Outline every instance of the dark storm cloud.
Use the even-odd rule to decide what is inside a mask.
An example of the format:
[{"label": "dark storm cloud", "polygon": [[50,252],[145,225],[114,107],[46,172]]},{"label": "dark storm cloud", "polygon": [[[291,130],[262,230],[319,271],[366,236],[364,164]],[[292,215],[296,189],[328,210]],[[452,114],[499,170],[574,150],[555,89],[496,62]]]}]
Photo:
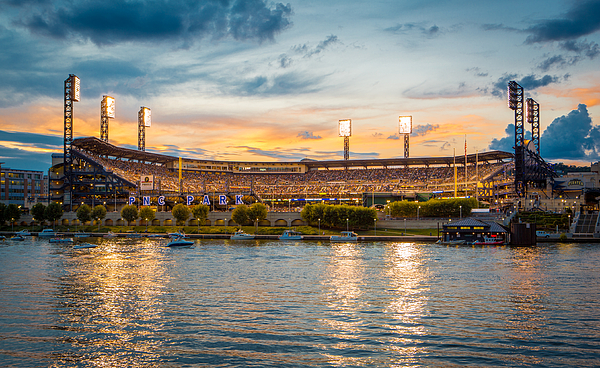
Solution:
[{"label": "dark storm cloud", "polygon": [[[559,48],[567,52],[565,55],[556,55],[549,57],[540,63],[537,67],[544,72],[553,67],[562,68],[567,66],[574,65],[587,58],[593,59],[600,54],[600,46],[594,42],[579,41],[570,40],[570,41],[559,42]],[[575,52],[575,56],[571,54]]]},{"label": "dark storm cloud", "polygon": [[267,40],[273,40],[275,35],[290,26],[291,6],[278,3],[270,6],[262,0],[203,0],[199,1],[179,0],[159,0],[153,1],[131,0],[116,0],[110,1],[90,0],[66,1],[53,3],[37,2],[38,6],[31,9],[31,4],[12,3],[28,10],[27,15],[15,20],[15,24],[19,24],[33,33],[47,36],[57,39],[88,39],[98,45],[104,45],[132,41],[156,41],[171,40],[187,42],[208,36],[219,39],[229,35],[238,40],[256,40],[260,42]]},{"label": "dark storm cloud", "polygon": [[588,112],[586,105],[580,104],[576,110],[572,110],[568,115],[555,118],[543,133],[540,139],[541,150],[543,157],[551,159],[595,160],[599,159],[600,149],[600,129],[592,124],[592,120]]},{"label": "dark storm cloud", "polygon": [[63,148],[63,137],[59,136],[47,135],[23,132],[14,132],[4,131],[0,130],[0,141],[18,142],[26,144],[33,144],[37,147],[44,149],[50,149]]},{"label": "dark storm cloud", "polygon": [[[521,85],[526,92],[555,83],[559,83],[562,78],[557,76],[545,75],[541,77],[532,74],[519,79],[516,74],[505,74],[492,85],[491,94],[497,97],[504,98],[506,97],[506,93],[508,82],[514,80],[520,85]],[[568,75],[561,77],[565,79],[569,76]]]},{"label": "dark storm cloud", "polygon": [[491,150],[510,151],[509,152],[514,150],[515,134],[515,124],[509,124],[505,130],[507,136],[500,139],[493,138],[488,148]]},{"label": "dark storm cloud", "polygon": [[575,1],[573,6],[562,18],[545,20],[539,22],[525,31],[531,34],[526,38],[526,43],[535,43],[557,41],[573,40],[583,36],[588,35],[600,30],[600,0],[589,0],[587,1]]}]

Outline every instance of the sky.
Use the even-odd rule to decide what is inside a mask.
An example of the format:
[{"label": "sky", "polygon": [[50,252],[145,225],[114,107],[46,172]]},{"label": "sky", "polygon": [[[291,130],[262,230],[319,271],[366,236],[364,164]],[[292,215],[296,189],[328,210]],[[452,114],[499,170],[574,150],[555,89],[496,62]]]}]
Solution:
[{"label": "sky", "polygon": [[541,154],[547,161],[588,165],[600,159],[600,45],[600,1],[465,1],[399,0],[395,1],[307,0],[284,2],[256,0],[0,0],[0,160],[2,167],[48,171],[52,153],[63,153],[63,106],[64,80],[72,73],[81,79],[81,101],[74,104],[74,137],[100,136],[100,104],[104,94],[116,98],[116,117],[109,122],[109,144],[137,149],[137,113],[142,105],[152,109],[152,126],[146,129],[146,151],[209,160],[256,161],[343,160],[343,138],[338,136],[338,120],[351,118],[350,159],[404,157],[403,140],[398,133],[398,116],[413,116],[413,132],[410,137],[410,157],[463,155],[466,138],[468,154],[493,150],[512,151],[514,140],[514,112],[506,106],[506,82],[516,80],[524,89],[526,98],[532,98],[540,104]]}]

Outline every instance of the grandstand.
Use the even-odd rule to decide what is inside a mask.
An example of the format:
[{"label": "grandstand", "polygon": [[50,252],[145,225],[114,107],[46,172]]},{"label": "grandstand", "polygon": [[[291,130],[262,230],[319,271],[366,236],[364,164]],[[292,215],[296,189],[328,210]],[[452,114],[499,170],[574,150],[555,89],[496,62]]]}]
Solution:
[{"label": "grandstand", "polygon": [[[459,196],[478,196],[485,199],[497,198],[499,191],[508,187],[511,182],[513,153],[495,151],[466,156],[466,177],[465,172],[465,157],[441,157],[324,161],[303,160],[296,162],[242,162],[201,160],[164,155],[118,147],[93,137],[73,140],[74,169],[73,198],[67,198],[64,181],[60,180],[62,172],[61,164],[57,163],[51,170],[51,189],[53,198],[74,210],[78,204],[114,204],[115,208],[123,206],[129,197],[150,196],[152,205],[157,205],[158,196],[166,197],[166,211],[185,196],[193,195],[197,204],[207,194],[210,198],[214,210],[227,210],[235,201],[235,195],[243,195],[245,202],[261,201],[269,205],[272,210],[299,210],[306,202],[344,203],[366,205],[386,202],[386,198],[406,198],[417,199],[419,195],[432,196],[454,196],[455,186],[455,160],[457,173],[456,190]],[[152,190],[140,191],[140,178],[144,175],[153,175],[154,185]],[[227,195],[227,205],[216,205],[214,199],[220,195]],[[503,195],[507,195],[510,191],[506,190]],[[181,183],[179,178],[181,164]]]}]

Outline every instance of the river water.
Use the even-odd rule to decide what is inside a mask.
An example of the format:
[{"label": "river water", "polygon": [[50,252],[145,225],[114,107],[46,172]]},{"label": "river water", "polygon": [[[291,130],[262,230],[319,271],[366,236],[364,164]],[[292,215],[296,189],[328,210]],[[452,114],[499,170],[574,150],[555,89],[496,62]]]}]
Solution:
[{"label": "river water", "polygon": [[172,249],[165,247],[166,241],[142,239],[96,239],[98,248],[82,250],[33,238],[22,242],[0,242],[0,365],[11,367],[88,367],[297,366],[336,367],[340,366],[495,367],[499,366],[580,367],[600,365],[600,244],[540,244],[535,247],[499,247],[445,246],[432,244],[383,242],[348,244],[305,242],[197,240],[193,249]]}]

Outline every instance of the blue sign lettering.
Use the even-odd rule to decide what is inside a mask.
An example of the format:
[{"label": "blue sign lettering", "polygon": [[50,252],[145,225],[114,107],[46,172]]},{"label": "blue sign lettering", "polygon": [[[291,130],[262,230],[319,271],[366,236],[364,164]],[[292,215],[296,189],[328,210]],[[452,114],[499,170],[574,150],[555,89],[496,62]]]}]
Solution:
[{"label": "blue sign lettering", "polygon": [[143,196],[143,206],[150,206],[151,202],[150,201],[150,196]]},{"label": "blue sign lettering", "polygon": [[235,204],[238,205],[243,204],[243,195],[236,195],[235,198]]},{"label": "blue sign lettering", "polygon": [[204,195],[202,204],[210,206],[210,200],[208,195]]},{"label": "blue sign lettering", "polygon": [[162,206],[165,205],[165,197],[163,196],[159,196],[158,199],[158,204]]},{"label": "blue sign lettering", "polygon": [[131,196],[129,198],[128,204],[129,202],[129,205],[132,205],[135,201],[135,197]]},{"label": "blue sign lettering", "polygon": [[227,199],[226,195],[220,195],[219,198],[219,205],[227,205]]},{"label": "blue sign lettering", "polygon": [[187,199],[187,204],[188,206],[191,205],[194,200],[194,196],[190,195],[188,195],[186,199]]}]

